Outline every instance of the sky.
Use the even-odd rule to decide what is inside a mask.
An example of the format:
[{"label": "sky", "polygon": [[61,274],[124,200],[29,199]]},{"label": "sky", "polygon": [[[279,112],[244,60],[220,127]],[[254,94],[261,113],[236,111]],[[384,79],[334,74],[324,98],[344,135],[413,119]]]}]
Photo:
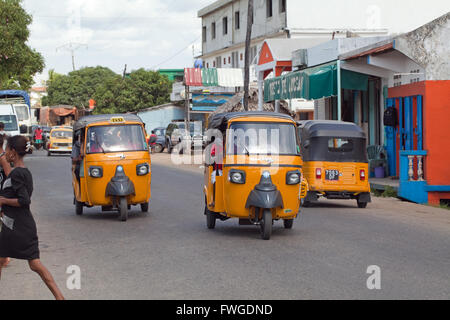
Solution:
[{"label": "sky", "polygon": [[[194,56],[201,55],[201,19],[197,18],[197,12],[215,0],[29,0],[23,0],[23,4],[27,12],[33,15],[29,45],[44,55],[46,68],[43,74],[36,77],[37,82],[47,77],[48,70],[53,69],[57,72],[65,74],[72,71],[72,60],[69,46],[71,42],[75,47],[75,65],[77,69],[88,66],[106,66],[121,75],[126,64],[128,71],[139,69],[184,68],[193,64]],[[319,0],[315,1],[299,0],[290,0],[288,4],[288,26],[304,28],[331,28],[335,27],[350,28],[387,28],[392,32],[405,32],[428,22],[450,10],[450,0]]]},{"label": "sky", "polygon": [[[24,9],[34,17],[30,30],[29,45],[41,53],[45,57],[46,68],[43,74],[36,77],[37,81],[45,79],[50,69],[65,74],[72,71],[72,60],[68,44],[72,43],[79,47],[75,52],[75,68],[102,65],[122,74],[126,63],[128,71],[143,68],[147,69],[178,68],[193,65],[193,55],[201,54],[201,19],[197,19],[197,11],[212,2],[208,0],[46,0],[23,0]],[[196,45],[194,53],[192,45]]]}]

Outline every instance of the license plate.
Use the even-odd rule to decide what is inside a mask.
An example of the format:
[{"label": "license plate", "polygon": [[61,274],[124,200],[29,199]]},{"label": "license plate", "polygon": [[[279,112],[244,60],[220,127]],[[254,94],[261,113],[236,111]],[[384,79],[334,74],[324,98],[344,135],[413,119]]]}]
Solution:
[{"label": "license plate", "polygon": [[339,181],[340,172],[337,170],[326,170],[326,180],[335,181]]}]

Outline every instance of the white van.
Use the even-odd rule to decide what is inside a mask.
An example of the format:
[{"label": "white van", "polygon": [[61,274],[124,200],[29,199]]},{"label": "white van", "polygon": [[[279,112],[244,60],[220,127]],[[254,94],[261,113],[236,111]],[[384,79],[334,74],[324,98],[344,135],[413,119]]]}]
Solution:
[{"label": "white van", "polygon": [[10,104],[1,104],[0,107],[0,122],[2,122],[5,126],[5,131],[7,135],[13,136],[20,135],[19,122],[14,107]]}]

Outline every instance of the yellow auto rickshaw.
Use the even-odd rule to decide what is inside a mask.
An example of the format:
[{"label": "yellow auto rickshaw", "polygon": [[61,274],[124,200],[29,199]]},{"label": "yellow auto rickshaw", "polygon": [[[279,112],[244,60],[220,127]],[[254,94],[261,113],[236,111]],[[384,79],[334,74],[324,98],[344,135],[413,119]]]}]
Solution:
[{"label": "yellow auto rickshaw", "polygon": [[103,115],[82,117],[74,126],[74,148],[78,149],[74,153],[73,187],[75,197],[76,215],[82,215],[84,207],[102,206],[102,211],[113,211],[118,209],[121,221],[126,221],[128,217],[128,210],[133,206],[140,205],[142,212],[148,212],[151,195],[151,160],[149,147],[145,139],[146,135],[143,122],[137,115]]},{"label": "yellow auto rickshaw", "polygon": [[204,185],[205,207],[206,222],[209,229],[215,229],[217,219],[223,221],[232,218],[238,218],[241,225],[260,225],[262,239],[267,240],[271,239],[273,220],[283,220],[285,229],[291,229],[300,212],[301,191],[302,185],[302,163],[296,130],[296,124],[290,116],[275,113],[261,112],[248,112],[246,113],[231,113],[215,115],[210,119],[207,134],[209,144],[206,149],[205,180]]},{"label": "yellow auto rickshaw", "polygon": [[324,197],[328,199],[356,199],[359,208],[366,208],[371,199],[369,179],[368,159],[366,148],[366,137],[364,131],[358,126],[352,123],[336,121],[311,121],[298,121],[298,126],[302,157],[304,162],[304,174],[309,186],[309,191],[303,203],[303,207],[308,207],[320,197]]}]

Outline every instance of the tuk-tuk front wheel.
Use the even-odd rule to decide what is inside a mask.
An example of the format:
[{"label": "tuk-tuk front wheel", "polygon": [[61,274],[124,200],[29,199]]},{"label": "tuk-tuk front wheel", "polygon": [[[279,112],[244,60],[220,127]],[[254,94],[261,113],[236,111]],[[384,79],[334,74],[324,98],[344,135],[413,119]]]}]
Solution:
[{"label": "tuk-tuk front wheel", "polygon": [[270,240],[272,234],[273,222],[272,213],[270,209],[265,209],[263,212],[263,216],[261,222],[260,221],[261,234],[261,238],[264,240]]},{"label": "tuk-tuk front wheel", "polygon": [[128,204],[126,196],[119,199],[119,211],[120,217],[119,215],[119,220],[123,222],[126,222],[128,218]]}]

